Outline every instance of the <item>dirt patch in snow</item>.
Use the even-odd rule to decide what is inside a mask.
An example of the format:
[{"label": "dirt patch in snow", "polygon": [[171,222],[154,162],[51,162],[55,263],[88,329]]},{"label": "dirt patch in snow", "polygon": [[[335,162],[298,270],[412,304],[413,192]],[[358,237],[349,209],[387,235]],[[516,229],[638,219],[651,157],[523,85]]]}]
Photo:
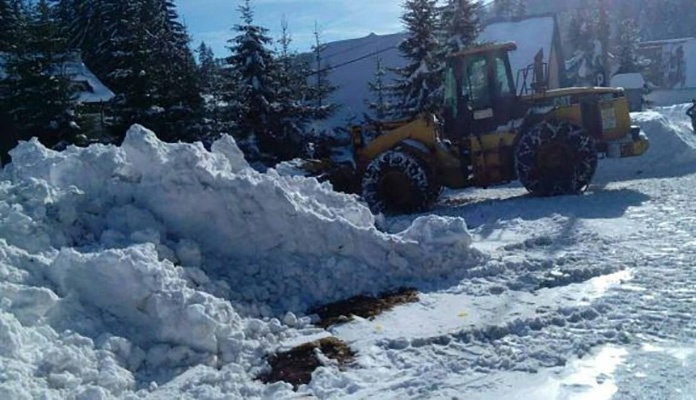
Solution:
[{"label": "dirt patch in snow", "polygon": [[350,321],[355,316],[363,318],[373,318],[383,312],[391,309],[397,305],[415,302],[419,300],[417,290],[412,288],[401,288],[395,291],[387,292],[383,293],[376,297],[361,295],[337,302],[325,305],[315,309],[310,310],[308,314],[317,314],[321,320],[315,324],[321,327],[326,328],[333,325]]},{"label": "dirt patch in snow", "polygon": [[259,379],[265,383],[271,383],[281,381],[291,383],[296,390],[301,384],[308,384],[311,380],[312,372],[327,363],[321,361],[324,357],[334,361],[341,369],[353,361],[355,356],[355,352],[349,348],[347,344],[334,337],[328,337],[316,341],[303,344],[292,349],[286,352],[279,353],[271,356],[268,361],[272,368],[270,372],[259,377]]}]

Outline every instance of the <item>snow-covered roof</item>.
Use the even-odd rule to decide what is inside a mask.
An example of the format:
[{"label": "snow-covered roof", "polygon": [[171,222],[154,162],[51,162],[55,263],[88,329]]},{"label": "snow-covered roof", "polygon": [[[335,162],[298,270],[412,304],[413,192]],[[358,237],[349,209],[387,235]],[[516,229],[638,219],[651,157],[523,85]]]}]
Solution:
[{"label": "snow-covered roof", "polygon": [[61,74],[69,79],[78,86],[78,97],[77,101],[81,103],[94,103],[107,102],[114,98],[115,94],[98,79],[86,66],[79,55],[75,54],[66,62],[61,67]]},{"label": "snow-covered roof", "polygon": [[[398,44],[407,37],[405,33],[386,35],[371,34],[362,38],[327,43],[322,54],[327,65],[334,67],[329,74],[330,81],[339,87],[332,97],[332,101],[343,106],[329,122],[331,126],[343,126],[350,117],[357,117],[357,123],[361,120],[362,114],[368,111],[366,100],[373,98],[368,88],[368,82],[373,81],[377,58],[381,57],[383,66],[388,69],[402,67],[405,63],[397,48]],[[538,51],[543,48],[545,61],[549,60],[553,43],[555,21],[553,16],[538,16],[519,21],[494,23],[485,27],[478,39],[483,42],[516,42],[518,49],[510,53],[511,66],[514,74],[532,64]]]},{"label": "snow-covered roof", "polygon": [[[85,65],[78,54],[72,54],[69,60],[63,63],[57,71],[61,75],[67,77],[77,88],[77,102],[88,104],[94,103],[107,102],[114,98],[115,94],[98,79]],[[0,79],[6,77],[4,65],[5,59],[4,55],[0,53]]]},{"label": "snow-covered roof", "polygon": [[645,81],[641,73],[625,73],[614,75],[611,79],[610,87],[620,87],[628,89],[636,89],[643,88],[645,84]]}]

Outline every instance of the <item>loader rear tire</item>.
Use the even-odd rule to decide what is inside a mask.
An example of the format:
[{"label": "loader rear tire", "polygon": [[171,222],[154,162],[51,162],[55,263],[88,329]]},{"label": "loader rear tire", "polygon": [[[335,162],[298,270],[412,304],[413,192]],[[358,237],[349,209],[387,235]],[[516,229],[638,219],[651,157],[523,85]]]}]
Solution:
[{"label": "loader rear tire", "polygon": [[404,151],[392,150],[381,154],[368,165],[362,180],[362,197],[374,213],[396,214],[412,213],[425,210],[436,200],[441,190],[424,161]]},{"label": "loader rear tire", "polygon": [[549,122],[545,121],[536,125],[521,137],[515,152],[515,168],[518,178],[530,193],[540,196],[550,196],[580,193],[589,186],[596,170],[598,160],[595,141],[581,128],[567,122]]}]

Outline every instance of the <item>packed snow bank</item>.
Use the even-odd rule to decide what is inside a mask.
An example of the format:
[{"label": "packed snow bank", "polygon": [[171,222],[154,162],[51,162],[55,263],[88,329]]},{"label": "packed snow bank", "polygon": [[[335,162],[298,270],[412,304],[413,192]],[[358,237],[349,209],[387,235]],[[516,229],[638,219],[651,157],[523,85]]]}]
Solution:
[{"label": "packed snow bank", "polygon": [[80,253],[128,248],[136,244],[149,244],[161,259],[166,259],[191,271],[204,271],[209,277],[199,279],[209,291],[233,300],[242,311],[258,315],[278,315],[287,311],[302,312],[311,306],[361,293],[370,293],[441,277],[476,262],[479,253],[469,249],[471,239],[463,219],[432,216],[420,218],[410,229],[395,235],[382,233],[375,228],[375,216],[355,197],[337,193],[314,179],[281,176],[273,170],[263,174],[250,169],[232,139],[227,137],[215,143],[209,153],[199,144],[164,144],[143,127],[135,126],[129,132],[121,148],[97,145],[84,149],[73,148],[61,153],[48,150],[35,141],[23,144],[13,151],[13,163],[3,172],[10,186],[6,197],[7,217],[17,219],[18,223],[5,223],[0,231],[11,244],[33,252],[75,247]]},{"label": "packed snow bank", "polygon": [[[288,338],[313,332],[307,317],[299,318],[289,311],[304,311],[310,306],[353,295],[443,279],[478,261],[482,255],[469,247],[472,241],[462,218],[422,217],[398,235],[384,234],[375,228],[375,217],[355,197],[333,192],[329,186],[303,177],[281,177],[273,170],[263,174],[250,169],[231,137],[217,141],[210,152],[198,144],[164,144],[143,127],[134,126],[121,147],[98,145],[55,152],[32,140],[12,151],[13,162],[0,173],[0,398],[133,398],[155,393],[161,398],[188,397],[289,397],[292,389],[287,384],[263,385],[253,379],[266,366],[263,357]],[[280,318],[253,319],[274,315]]]},{"label": "packed snow bank", "polygon": [[594,182],[603,183],[622,180],[679,176],[691,173],[696,171],[696,136],[693,132],[690,121],[685,113],[689,105],[683,104],[631,114],[632,122],[640,127],[650,140],[650,148],[646,153],[638,157],[619,159],[607,159],[600,162]]}]

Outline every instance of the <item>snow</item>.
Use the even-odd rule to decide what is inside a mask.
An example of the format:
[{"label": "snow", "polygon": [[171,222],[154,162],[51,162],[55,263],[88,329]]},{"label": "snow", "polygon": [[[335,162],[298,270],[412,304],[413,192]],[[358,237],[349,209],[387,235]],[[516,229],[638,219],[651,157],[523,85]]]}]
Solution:
[{"label": "snow", "polygon": [[[696,139],[685,116],[686,104],[632,115],[651,140],[651,149],[641,158],[601,161],[595,181],[584,195],[533,199],[516,183],[497,188],[449,191],[428,214],[393,217],[374,216],[355,196],[339,194],[314,179],[252,170],[231,138],[223,136],[209,151],[199,144],[164,144],[142,126],[131,127],[121,147],[98,145],[55,152],[31,140],[12,150],[13,161],[0,172],[0,398],[150,399],[288,398],[504,398],[687,398],[693,392],[696,328],[692,322],[696,251],[693,189],[696,185]],[[254,378],[269,368],[263,358],[274,351],[332,334],[358,352],[356,363],[342,370],[329,363],[315,371],[311,383],[293,391],[289,383],[264,384]],[[368,320],[362,319],[325,329],[315,327],[307,308],[358,294],[379,292],[403,286],[417,287],[420,299]]]},{"label": "snow", "polygon": [[114,98],[115,94],[108,88],[88,69],[79,56],[75,56],[73,60],[67,62],[62,65],[62,74],[70,79],[72,82],[81,84],[81,89],[85,88],[88,90],[79,90],[77,99],[78,103],[97,103],[108,102]]},{"label": "snow", "polygon": [[[82,61],[80,56],[75,54],[71,54],[68,61],[66,61],[60,65],[59,72],[62,76],[69,78],[78,87],[77,94],[77,102],[89,104],[107,102],[114,98],[115,94],[100,81],[86,66]],[[6,76],[4,69],[5,61],[5,56],[0,52],[0,80]]]}]

